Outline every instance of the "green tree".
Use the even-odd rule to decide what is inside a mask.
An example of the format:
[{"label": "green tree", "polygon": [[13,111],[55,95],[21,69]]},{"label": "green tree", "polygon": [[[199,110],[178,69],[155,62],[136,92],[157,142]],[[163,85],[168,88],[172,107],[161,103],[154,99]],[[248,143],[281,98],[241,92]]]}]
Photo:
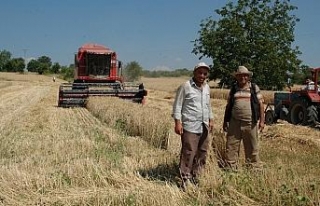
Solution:
[{"label": "green tree", "polygon": [[23,58],[13,58],[4,65],[4,71],[11,72],[22,72],[20,73],[24,72],[25,64],[25,62]]},{"label": "green tree", "polygon": [[75,68],[73,64],[72,63],[69,67],[66,66],[62,66],[60,70],[60,73],[59,78],[61,78],[65,80],[70,81],[70,82],[73,81],[74,75],[74,68]]},{"label": "green tree", "polygon": [[55,62],[52,66],[50,71],[53,73],[57,74],[59,72],[61,68],[60,64],[57,62]]},{"label": "green tree", "polygon": [[4,68],[3,68],[5,64],[11,60],[11,56],[12,56],[10,52],[6,50],[2,50],[1,52],[0,50],[0,71],[4,71]]},{"label": "green tree", "polygon": [[50,57],[44,56],[42,56],[37,59],[40,63],[42,63],[48,65],[48,67],[51,67],[52,66],[52,62]]},{"label": "green tree", "polygon": [[27,65],[27,70],[30,72],[38,72],[38,68],[40,67],[40,62],[37,60],[33,59],[29,61]]},{"label": "green tree", "polygon": [[291,83],[296,84],[305,84],[305,79],[308,78],[312,79],[311,70],[310,66],[306,65],[301,65],[301,66],[296,72],[295,74],[294,72],[292,79],[293,77],[293,82]]},{"label": "green tree", "polygon": [[136,81],[140,79],[142,75],[142,71],[143,69],[139,64],[138,62],[134,61],[132,61],[126,65],[124,69],[124,73],[125,81]]},{"label": "green tree", "polygon": [[294,15],[289,13],[298,8],[290,4],[290,0],[238,0],[237,3],[229,2],[223,7],[214,11],[222,17],[217,21],[210,17],[201,21],[199,33],[199,37],[194,42],[194,48],[192,52],[197,55],[200,55],[200,59],[204,57],[212,58],[213,64],[210,74],[210,79],[221,79],[220,84],[225,84],[230,85],[233,80],[231,74],[240,65],[244,65],[254,72],[253,80],[263,88],[268,89],[274,88],[281,89],[285,86],[287,78],[286,71],[295,72],[301,63],[297,56],[301,53],[297,48],[292,48],[292,44],[294,40],[294,28],[299,19]]},{"label": "green tree", "polygon": [[52,62],[50,57],[44,56],[42,56],[37,59],[40,64],[38,68],[38,71],[36,71],[40,74],[42,74],[46,72],[49,72],[52,65]]}]

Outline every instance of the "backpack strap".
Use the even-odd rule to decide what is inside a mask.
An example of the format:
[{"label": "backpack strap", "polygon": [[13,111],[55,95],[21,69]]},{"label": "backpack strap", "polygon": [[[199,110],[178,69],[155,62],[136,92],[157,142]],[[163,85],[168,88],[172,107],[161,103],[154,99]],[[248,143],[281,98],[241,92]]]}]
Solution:
[{"label": "backpack strap", "polygon": [[232,84],[229,94],[229,96],[225,111],[224,118],[224,122],[230,122],[231,116],[232,108],[234,104],[234,95],[236,92],[236,88],[237,84],[236,82]]},{"label": "backpack strap", "polygon": [[256,86],[256,84],[255,83],[251,83],[251,87],[250,90],[251,94],[251,98],[250,102],[251,100],[252,115],[252,119],[255,124],[259,119],[260,117],[260,103],[257,97]]},{"label": "backpack strap", "polygon": [[251,83],[251,88],[254,94],[255,92],[256,94],[256,84],[255,83]]}]

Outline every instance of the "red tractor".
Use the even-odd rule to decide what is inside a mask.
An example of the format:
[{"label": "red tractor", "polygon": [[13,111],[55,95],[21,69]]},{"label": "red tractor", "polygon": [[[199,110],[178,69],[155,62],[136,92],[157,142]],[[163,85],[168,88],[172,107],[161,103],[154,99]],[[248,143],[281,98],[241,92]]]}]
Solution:
[{"label": "red tractor", "polygon": [[307,85],[299,90],[295,91],[283,92],[275,92],[274,97],[274,104],[268,104],[265,111],[265,120],[266,124],[271,124],[277,122],[278,119],[285,120],[293,124],[310,125],[318,125],[320,118],[320,94],[319,79],[320,67],[311,69],[312,80],[311,84]]},{"label": "red tractor", "polygon": [[147,95],[147,91],[144,88],[143,84],[125,83],[122,74],[122,62],[117,60],[117,53],[104,46],[95,44],[83,44],[78,50],[77,54],[75,54],[75,64],[74,79],[73,83],[64,83],[60,85],[59,90],[58,106],[64,107],[81,106],[85,106],[88,96],[115,96],[120,98],[127,99],[143,104]]}]

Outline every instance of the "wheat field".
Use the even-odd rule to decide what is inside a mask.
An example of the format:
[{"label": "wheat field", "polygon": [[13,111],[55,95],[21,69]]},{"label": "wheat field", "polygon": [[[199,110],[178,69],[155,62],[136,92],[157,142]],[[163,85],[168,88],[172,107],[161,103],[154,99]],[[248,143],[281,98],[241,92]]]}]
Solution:
[{"label": "wheat field", "polygon": [[[240,167],[237,173],[225,172],[218,167],[218,162],[223,154],[225,141],[224,134],[221,130],[227,91],[218,89],[212,89],[212,104],[215,120],[214,132],[210,135],[212,144],[207,165],[200,179],[200,185],[185,192],[179,188],[178,167],[180,144],[180,137],[173,133],[173,122],[170,116],[175,92],[178,86],[189,78],[141,78],[148,92],[147,104],[143,106],[111,97],[89,98],[87,108],[57,108],[58,85],[64,81],[58,79],[53,83],[51,77],[33,74],[0,73],[0,205],[24,206],[29,205],[73,205],[173,205],[295,205],[320,205],[320,131],[307,127],[291,125],[284,121],[267,127],[260,135],[261,156],[264,166],[262,171],[253,171],[241,166],[243,162],[243,148],[240,156]],[[262,91],[267,99],[272,98],[272,92]]]}]

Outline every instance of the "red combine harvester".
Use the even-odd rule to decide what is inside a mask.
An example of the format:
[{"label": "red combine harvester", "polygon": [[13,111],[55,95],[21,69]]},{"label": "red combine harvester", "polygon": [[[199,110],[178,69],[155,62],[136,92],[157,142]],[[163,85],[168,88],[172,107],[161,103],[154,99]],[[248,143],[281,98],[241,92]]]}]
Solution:
[{"label": "red combine harvester", "polygon": [[85,106],[89,96],[113,96],[125,99],[128,99],[138,103],[144,103],[147,92],[144,88],[144,84],[136,84],[128,82],[124,82],[122,75],[122,65],[121,61],[117,61],[117,53],[104,46],[95,44],[85,44],[79,48],[77,54],[75,54],[75,60],[74,83],[64,83],[59,86],[59,95],[58,106],[62,107]]}]

